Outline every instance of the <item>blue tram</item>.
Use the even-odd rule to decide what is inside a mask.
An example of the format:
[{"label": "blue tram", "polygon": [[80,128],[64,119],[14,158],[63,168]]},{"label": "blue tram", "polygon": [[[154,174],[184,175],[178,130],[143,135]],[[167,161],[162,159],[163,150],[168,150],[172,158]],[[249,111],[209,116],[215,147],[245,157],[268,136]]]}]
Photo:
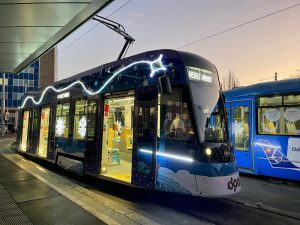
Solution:
[{"label": "blue tram", "polygon": [[253,174],[295,180],[300,180],[300,79],[291,79],[279,81],[261,83],[234,89],[224,92],[226,99],[226,106],[228,113],[228,119],[230,124],[229,129],[238,166],[240,171]]},{"label": "blue tram", "polygon": [[48,161],[75,173],[89,175],[146,188],[198,196],[224,196],[236,193],[240,190],[239,175],[232,149],[230,147],[226,123],[224,102],[220,90],[218,74],[214,65],[202,57],[193,54],[171,50],[157,50],[143,53],[97,67],[64,80],[59,81],[43,90],[30,93],[22,98],[18,138],[19,151]]}]

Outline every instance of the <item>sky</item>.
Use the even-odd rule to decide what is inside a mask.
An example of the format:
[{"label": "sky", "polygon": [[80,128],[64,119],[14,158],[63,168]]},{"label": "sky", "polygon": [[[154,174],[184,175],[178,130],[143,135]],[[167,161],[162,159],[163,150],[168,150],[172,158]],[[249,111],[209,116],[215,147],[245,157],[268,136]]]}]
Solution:
[{"label": "sky", "polygon": [[[145,51],[166,48],[190,52],[200,55],[215,64],[219,72],[220,79],[231,70],[239,81],[240,85],[246,85],[261,82],[274,80],[274,75],[277,71],[279,80],[300,74],[300,0],[218,0],[115,0],[98,14],[124,25],[127,33],[137,40],[130,47],[126,56],[134,55]],[[124,38],[103,25],[91,20],[87,22],[58,44],[58,69],[57,78],[60,80],[97,66],[116,60],[125,42]],[[255,21],[193,44],[188,44],[253,20]],[[292,6],[297,6],[266,17],[265,16]],[[260,16],[265,18],[257,20]]]}]

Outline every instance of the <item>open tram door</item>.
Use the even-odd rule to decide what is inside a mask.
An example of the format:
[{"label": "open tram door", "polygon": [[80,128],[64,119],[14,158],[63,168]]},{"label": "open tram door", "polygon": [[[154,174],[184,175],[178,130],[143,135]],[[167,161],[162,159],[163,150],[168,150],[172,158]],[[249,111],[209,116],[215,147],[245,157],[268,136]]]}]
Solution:
[{"label": "open tram door", "polygon": [[135,99],[133,90],[126,93],[115,93],[106,97],[104,100],[103,119],[102,144],[101,157],[101,166],[100,175],[131,184],[132,176],[132,165],[133,131],[134,105]]},{"label": "open tram door", "polygon": [[30,112],[29,110],[25,110],[24,112],[23,110],[23,119],[21,125],[22,123],[22,131],[21,136],[20,149],[21,151],[26,152],[27,148],[28,140],[29,120]]},{"label": "open tram door", "polygon": [[157,147],[157,125],[158,87],[148,86],[150,87],[143,87],[136,90],[135,97],[134,123],[133,156],[133,183],[149,188],[153,188],[155,185],[155,181],[156,165],[155,154]]},{"label": "open tram door", "polygon": [[231,102],[231,119],[230,117],[231,123],[231,140],[235,154],[236,159],[239,169],[244,172],[248,172],[252,173],[253,169],[253,155],[252,140],[252,131],[251,133],[252,127],[251,128],[252,120],[252,103],[250,100],[240,101]]},{"label": "open tram door", "polygon": [[49,138],[50,112],[50,106],[46,106],[41,108],[40,119],[40,127],[38,143],[37,155],[40,157],[47,158],[48,148],[49,141],[48,143]]}]

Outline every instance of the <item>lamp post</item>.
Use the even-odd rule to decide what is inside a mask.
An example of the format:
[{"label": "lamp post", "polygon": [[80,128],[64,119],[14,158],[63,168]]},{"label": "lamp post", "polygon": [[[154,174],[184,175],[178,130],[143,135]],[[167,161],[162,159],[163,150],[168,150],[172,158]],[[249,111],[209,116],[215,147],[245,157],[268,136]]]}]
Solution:
[{"label": "lamp post", "polygon": [[2,73],[2,100],[1,115],[1,135],[3,136],[5,135],[5,131],[4,126],[5,128],[5,73]]}]

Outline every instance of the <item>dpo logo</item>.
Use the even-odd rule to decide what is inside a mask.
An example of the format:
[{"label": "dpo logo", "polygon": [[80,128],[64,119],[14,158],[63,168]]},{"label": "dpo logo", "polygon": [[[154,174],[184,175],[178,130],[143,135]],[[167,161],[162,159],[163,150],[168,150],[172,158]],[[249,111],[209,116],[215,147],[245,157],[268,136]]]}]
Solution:
[{"label": "dpo logo", "polygon": [[234,190],[235,193],[236,191],[236,190],[240,185],[240,179],[238,178],[236,179],[231,177],[231,178],[227,184],[228,191],[229,190]]}]

